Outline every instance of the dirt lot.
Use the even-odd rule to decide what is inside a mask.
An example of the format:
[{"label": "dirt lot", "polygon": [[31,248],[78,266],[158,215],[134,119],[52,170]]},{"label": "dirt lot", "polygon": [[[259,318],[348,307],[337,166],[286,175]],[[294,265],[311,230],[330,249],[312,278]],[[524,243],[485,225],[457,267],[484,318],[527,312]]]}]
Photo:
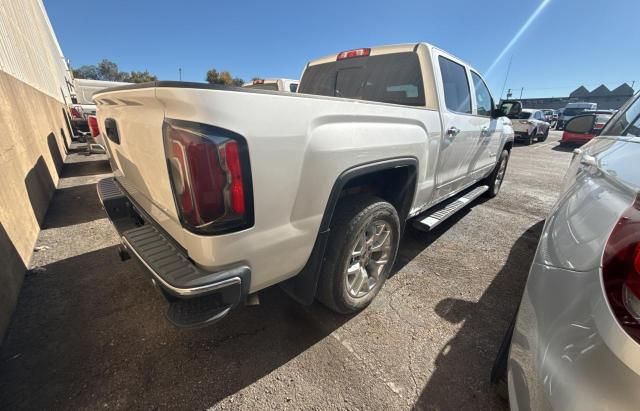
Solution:
[{"label": "dirt lot", "polygon": [[261,293],[261,306],[240,308],[219,324],[200,330],[177,330],[163,318],[164,302],[134,261],[120,262],[116,254],[117,237],[100,207],[94,183],[109,172],[108,163],[99,156],[71,155],[36,245],[41,248],[34,256],[9,333],[0,351],[0,409],[28,408],[119,409],[130,408],[241,409],[506,409],[506,405],[489,389],[489,371],[504,332],[517,307],[545,216],[555,200],[571,153],[557,148],[558,132],[552,132],[548,142],[514,148],[502,193],[494,200],[477,202],[430,234],[409,230],[400,251],[395,272],[371,307],[354,317],[341,317],[316,304],[308,308],[295,305],[277,286]]}]

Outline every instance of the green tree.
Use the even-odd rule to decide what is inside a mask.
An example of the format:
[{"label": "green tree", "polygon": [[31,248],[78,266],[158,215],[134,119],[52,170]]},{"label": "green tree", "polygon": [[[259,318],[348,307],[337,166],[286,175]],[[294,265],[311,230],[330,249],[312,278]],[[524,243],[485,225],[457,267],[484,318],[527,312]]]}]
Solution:
[{"label": "green tree", "polygon": [[241,78],[237,77],[233,77],[229,71],[223,71],[219,72],[215,69],[211,69],[207,71],[205,79],[208,83],[213,84],[225,85],[236,86],[241,86],[244,82]]},{"label": "green tree", "polygon": [[95,80],[99,79],[99,75],[97,67],[94,65],[84,65],[79,68],[72,70],[74,78],[85,79],[91,79]]},{"label": "green tree", "polygon": [[122,81],[122,79],[126,77],[126,73],[120,73],[117,64],[107,59],[103,59],[97,66],[100,80],[115,81]]},{"label": "green tree", "polygon": [[107,59],[104,59],[96,65],[84,65],[77,69],[72,70],[74,78],[87,79],[129,82],[136,83],[140,83],[158,80],[157,76],[150,74],[148,70],[140,71],[133,71],[129,72],[123,71],[119,71],[117,64]]},{"label": "green tree", "polygon": [[157,76],[151,74],[146,70],[142,72],[140,71],[131,71],[128,77],[125,81],[126,81],[134,83],[142,83],[146,82],[157,81],[158,80]]}]

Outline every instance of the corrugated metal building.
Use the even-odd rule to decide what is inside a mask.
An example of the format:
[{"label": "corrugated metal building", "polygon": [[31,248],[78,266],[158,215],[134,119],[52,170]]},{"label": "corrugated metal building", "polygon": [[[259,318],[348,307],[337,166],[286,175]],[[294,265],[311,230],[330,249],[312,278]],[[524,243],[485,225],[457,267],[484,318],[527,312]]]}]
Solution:
[{"label": "corrugated metal building", "polygon": [[69,90],[66,82],[71,81],[66,63],[41,0],[0,0],[0,186],[2,190],[0,197],[0,285],[0,342],[8,325],[45,213],[59,179],[70,136],[66,114],[65,100],[69,102]]}]

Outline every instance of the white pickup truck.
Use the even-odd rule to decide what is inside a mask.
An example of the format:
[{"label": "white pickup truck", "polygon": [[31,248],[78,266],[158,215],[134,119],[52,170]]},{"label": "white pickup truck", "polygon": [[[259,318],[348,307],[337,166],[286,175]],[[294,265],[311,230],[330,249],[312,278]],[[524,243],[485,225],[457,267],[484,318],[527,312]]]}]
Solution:
[{"label": "white pickup truck", "polygon": [[408,222],[427,231],[480,195],[496,196],[502,183],[514,138],[510,120],[494,107],[493,100],[480,74],[461,60],[427,43],[349,50],[307,63],[297,93],[290,93],[181,82],[156,82],[107,90],[94,95],[99,123],[106,135],[115,177],[98,182],[98,192],[106,211],[122,237],[121,257],[138,259],[169,302],[167,317],[178,326],[203,326],[224,317],[236,304],[254,299],[255,292],[278,283],[296,300],[307,305],[317,299],[336,312],[349,313],[364,309],[377,294],[392,269],[401,236]]}]

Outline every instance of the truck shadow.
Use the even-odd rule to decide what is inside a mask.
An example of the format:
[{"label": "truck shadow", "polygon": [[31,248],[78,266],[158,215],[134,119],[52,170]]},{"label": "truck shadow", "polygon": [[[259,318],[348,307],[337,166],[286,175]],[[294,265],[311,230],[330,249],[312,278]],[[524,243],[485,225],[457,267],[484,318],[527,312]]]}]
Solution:
[{"label": "truck shadow", "polygon": [[138,265],[130,260],[123,263],[116,258],[116,245],[52,263],[26,277],[16,312],[4,344],[0,349],[0,409],[97,408],[106,403],[123,408],[156,408],[160,403],[169,408],[203,409],[250,385],[298,356],[346,322],[350,317],[336,315],[317,304],[304,308],[294,303],[276,286],[261,292],[261,306],[241,307],[213,327],[193,330],[181,330],[170,325],[164,318],[165,302]]},{"label": "truck shadow", "polygon": [[441,351],[435,361],[435,368],[415,405],[415,409],[477,409],[477,403],[494,404],[492,408],[503,408],[505,405],[491,389],[489,380],[492,365],[503,337],[520,302],[531,262],[533,258],[544,221],[540,221],[524,232],[514,244],[503,267],[477,302],[453,298],[446,298],[439,302],[435,308],[436,313],[444,319],[454,324],[463,323],[462,327]]}]

